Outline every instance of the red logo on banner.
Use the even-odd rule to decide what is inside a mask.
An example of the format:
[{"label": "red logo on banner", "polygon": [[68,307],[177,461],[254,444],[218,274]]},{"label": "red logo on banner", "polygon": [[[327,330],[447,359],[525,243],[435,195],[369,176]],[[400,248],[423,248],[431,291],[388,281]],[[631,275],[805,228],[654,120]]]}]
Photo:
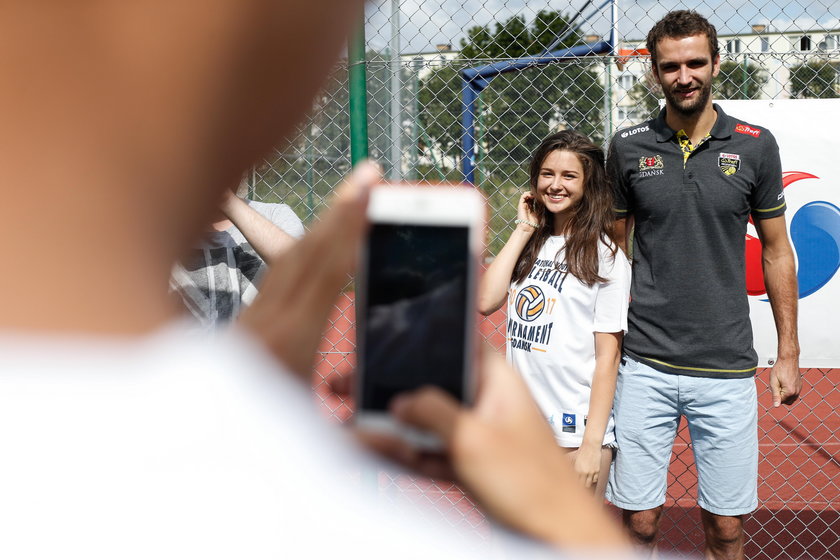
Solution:
[{"label": "red logo on banner", "polygon": [[743,124],[737,124],[735,127],[735,131],[739,133],[746,134],[758,138],[761,132],[760,129],[753,128]]}]

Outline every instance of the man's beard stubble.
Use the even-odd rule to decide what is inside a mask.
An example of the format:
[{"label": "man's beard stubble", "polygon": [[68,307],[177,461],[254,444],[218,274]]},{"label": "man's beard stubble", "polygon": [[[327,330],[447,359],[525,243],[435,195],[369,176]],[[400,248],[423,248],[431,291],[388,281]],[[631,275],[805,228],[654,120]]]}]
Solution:
[{"label": "man's beard stubble", "polygon": [[667,106],[684,117],[691,117],[700,113],[706,107],[711,95],[711,82],[706,82],[698,91],[699,93],[696,99],[686,102],[679,102],[672,90],[665,90],[663,87],[663,93],[667,102]]}]

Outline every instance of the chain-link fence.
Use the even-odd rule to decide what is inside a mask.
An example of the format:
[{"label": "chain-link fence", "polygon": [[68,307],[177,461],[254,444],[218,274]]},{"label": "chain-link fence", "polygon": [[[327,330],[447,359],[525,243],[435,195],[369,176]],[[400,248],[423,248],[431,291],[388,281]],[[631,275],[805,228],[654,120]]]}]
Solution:
[{"label": "chain-link fence", "polygon": [[[367,57],[363,64],[367,74],[367,116],[370,156],[384,163],[387,176],[396,180],[463,181],[462,114],[467,109],[474,117],[469,133],[475,147],[468,153],[476,186],[485,192],[491,207],[487,255],[494,256],[509,236],[519,191],[527,184],[527,161],[531,150],[551,131],[572,127],[605,144],[615,130],[644,121],[659,108],[660,96],[650,74],[643,41],[649,27],[670,9],[694,8],[718,27],[722,69],[713,86],[715,99],[838,98],[840,87],[840,5],[835,1],[797,4],[785,1],[709,1],[689,6],[653,2],[613,3],[497,0],[397,0],[369,5],[366,18]],[[747,519],[748,555],[753,558],[840,558],[838,435],[840,395],[838,370],[806,370],[803,399],[790,408],[760,410],[761,465],[759,486],[760,508]],[[339,64],[305,124],[289,145],[254,169],[251,181],[254,199],[288,203],[307,224],[320,211],[333,187],[350,168],[350,125],[348,63]],[[696,479],[687,432],[681,429],[673,458],[660,548],[698,553],[703,540],[696,503]],[[479,511],[455,486],[431,481],[381,475],[378,484],[384,496],[430,503],[453,523],[484,534],[491,530]],[[349,283],[322,346],[321,376],[352,369],[354,342],[353,285]],[[489,77],[470,107],[462,105],[462,71],[519,61],[518,69]],[[481,330],[500,348],[504,341],[504,318],[498,313],[485,320]],[[325,409],[341,421],[349,416],[350,409],[318,386]],[[759,372],[760,402],[770,403],[765,372]],[[529,58],[560,52],[567,58],[544,64]],[[597,47],[613,39],[612,50]],[[590,44],[588,55],[574,49]]]}]

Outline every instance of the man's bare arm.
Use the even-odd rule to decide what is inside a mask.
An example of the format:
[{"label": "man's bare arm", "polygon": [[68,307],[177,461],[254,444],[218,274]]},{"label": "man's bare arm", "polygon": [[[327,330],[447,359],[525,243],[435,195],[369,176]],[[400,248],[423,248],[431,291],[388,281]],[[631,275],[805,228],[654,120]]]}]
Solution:
[{"label": "man's bare arm", "polygon": [[615,238],[620,247],[631,261],[632,243],[631,239],[633,231],[634,221],[632,214],[625,217],[616,219],[614,223],[614,232]]},{"label": "man's bare arm", "polygon": [[799,368],[799,349],[797,319],[798,291],[793,252],[788,239],[784,215],[764,220],[756,220],[755,225],[762,243],[762,260],[765,283],[772,310],[777,331],[778,345],[778,356],[769,376],[774,406],[793,404],[798,398],[802,384]]},{"label": "man's bare arm", "polygon": [[243,200],[230,191],[221,205],[222,211],[239,230],[261,258],[270,265],[276,258],[284,253],[297,240],[251,207]]}]

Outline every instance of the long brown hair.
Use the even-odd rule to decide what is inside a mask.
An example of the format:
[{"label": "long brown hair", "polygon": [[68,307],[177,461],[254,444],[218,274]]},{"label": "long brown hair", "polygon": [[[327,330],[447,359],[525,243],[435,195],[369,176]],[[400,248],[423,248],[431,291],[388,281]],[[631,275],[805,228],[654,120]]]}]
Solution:
[{"label": "long brown hair", "polygon": [[519,257],[512,275],[512,282],[519,283],[529,274],[545,241],[554,233],[554,215],[547,211],[537,195],[537,183],[543,162],[550,153],[557,150],[567,151],[576,155],[581,163],[584,172],[583,195],[566,224],[565,260],[568,272],[589,286],[606,280],[599,275],[599,241],[603,241],[610,249],[614,258],[618,248],[613,239],[614,223],[613,192],[605,170],[605,157],[602,149],[594,144],[586,136],[571,130],[564,130],[547,137],[533,153],[529,171],[531,192],[534,196],[534,209],[542,224],[529,240]]}]

